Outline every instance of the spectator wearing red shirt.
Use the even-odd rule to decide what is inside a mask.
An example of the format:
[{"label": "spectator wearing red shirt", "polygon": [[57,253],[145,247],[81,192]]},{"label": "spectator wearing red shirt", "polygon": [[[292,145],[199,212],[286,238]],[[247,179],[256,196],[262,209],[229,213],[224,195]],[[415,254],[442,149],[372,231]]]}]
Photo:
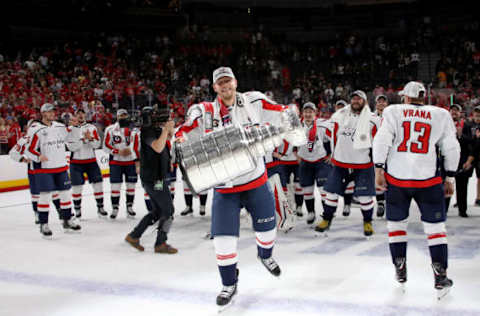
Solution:
[{"label": "spectator wearing red shirt", "polygon": [[18,140],[21,136],[21,128],[20,126],[14,117],[10,116],[6,118],[6,124],[8,128],[8,149],[11,149],[16,144]]}]

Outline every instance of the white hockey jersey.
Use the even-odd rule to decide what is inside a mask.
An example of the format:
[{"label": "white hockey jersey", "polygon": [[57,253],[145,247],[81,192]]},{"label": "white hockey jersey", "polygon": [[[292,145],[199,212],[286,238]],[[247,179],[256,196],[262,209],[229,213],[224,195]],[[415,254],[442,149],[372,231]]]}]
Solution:
[{"label": "white hockey jersey", "polygon": [[456,137],[456,128],[449,112],[442,108],[428,105],[423,106],[403,104],[395,104],[387,107],[383,113],[383,121],[373,143],[373,157],[375,164],[386,164],[386,180],[395,185],[406,187],[427,187],[443,182],[437,172],[437,146],[444,159],[444,167],[447,173],[453,174],[456,170],[459,162],[460,152],[460,147]]},{"label": "white hockey jersey", "polygon": [[[373,167],[373,162],[371,156],[371,148],[357,149],[354,148],[354,137],[359,119],[359,115],[351,112],[350,107],[346,107],[334,113],[334,114],[330,120],[329,127],[325,134],[330,138],[330,142],[332,151],[332,163],[338,167],[356,169],[363,169]],[[379,127],[381,119],[379,117],[372,113],[369,121],[370,127],[371,137],[374,137]],[[343,115],[343,121],[339,123],[334,119],[339,115]]]},{"label": "white hockey jersey", "polygon": [[[71,164],[83,164],[96,162],[95,148],[96,149],[100,148],[101,142],[97,128],[92,124],[86,123],[79,127],[80,131],[79,147],[74,150],[69,148],[71,152],[70,161]],[[89,132],[93,139],[94,140],[89,140],[84,136]]]},{"label": "white hockey jersey", "polygon": [[[187,113],[187,120],[176,132],[176,137],[183,137],[187,139],[191,137],[200,137],[204,134],[231,124],[239,126],[244,126],[269,123],[273,125],[277,125],[281,124],[281,112],[285,110],[285,106],[277,104],[266,97],[263,93],[257,92],[249,92],[245,93],[237,93],[235,104],[228,109],[218,97],[214,102],[205,102],[198,104],[192,106]],[[239,177],[224,186],[216,188],[219,192],[224,193],[239,192],[255,188],[263,184],[267,181],[267,177],[263,157],[259,157],[257,162],[257,166],[255,170],[245,175]]]},{"label": "white hockey jersey", "polygon": [[29,137],[25,135],[20,138],[17,142],[15,146],[11,148],[10,152],[9,150],[9,155],[12,160],[19,162],[21,162],[22,158],[26,158],[24,155],[25,151],[27,148],[30,141]]},{"label": "white hockey jersey", "polygon": [[[66,154],[66,146],[73,150],[78,148],[80,136],[79,138],[80,129],[76,127],[68,128],[63,124],[55,121],[53,121],[51,125],[47,126],[40,122],[34,126],[31,126],[28,131],[28,136],[31,140],[25,153],[26,157],[32,160],[34,173],[56,173],[68,170]],[[39,160],[40,154],[48,158],[48,160],[43,162]]]},{"label": "white hockey jersey", "polygon": [[304,161],[309,162],[318,162],[327,158],[327,152],[325,148],[323,143],[330,141],[326,134],[328,127],[329,121],[322,119],[315,119],[310,127],[303,123],[304,128],[305,127],[307,139],[308,141],[306,145],[298,147],[297,155]]},{"label": "white hockey jersey", "polygon": [[139,142],[139,133],[131,133],[135,130],[127,127],[121,128],[118,122],[107,127],[105,131],[105,135],[103,143],[103,150],[110,155],[109,164],[116,165],[133,165],[136,158],[137,158],[137,154],[133,151],[127,156],[123,156],[119,155],[119,151],[126,148],[131,148],[132,143]]}]

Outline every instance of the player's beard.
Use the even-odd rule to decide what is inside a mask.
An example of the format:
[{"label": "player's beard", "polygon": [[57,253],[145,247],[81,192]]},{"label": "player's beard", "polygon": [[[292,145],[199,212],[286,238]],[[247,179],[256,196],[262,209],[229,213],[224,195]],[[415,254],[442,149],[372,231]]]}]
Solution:
[{"label": "player's beard", "polygon": [[219,95],[223,102],[229,104],[233,104],[236,92],[235,89],[226,89],[226,91],[220,91]]},{"label": "player's beard", "polygon": [[365,105],[365,103],[366,102],[362,101],[362,104],[360,104],[356,102],[352,102],[351,107],[352,111],[355,113],[359,114],[362,110]]}]

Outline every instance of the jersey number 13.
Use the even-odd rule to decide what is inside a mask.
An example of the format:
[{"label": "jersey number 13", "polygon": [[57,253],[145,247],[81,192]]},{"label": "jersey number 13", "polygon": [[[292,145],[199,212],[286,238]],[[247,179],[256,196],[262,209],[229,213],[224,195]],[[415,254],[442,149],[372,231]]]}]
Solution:
[{"label": "jersey number 13", "polygon": [[410,139],[411,135],[412,122],[408,121],[404,121],[402,125],[404,133],[403,134],[404,137],[403,140],[397,149],[400,152],[405,152],[409,151],[413,153],[417,153],[424,154],[428,153],[429,149],[429,142],[431,131],[431,125],[426,123],[420,122],[414,122],[413,126],[414,132],[420,133],[415,141],[410,142],[410,148],[408,148],[407,144]]}]

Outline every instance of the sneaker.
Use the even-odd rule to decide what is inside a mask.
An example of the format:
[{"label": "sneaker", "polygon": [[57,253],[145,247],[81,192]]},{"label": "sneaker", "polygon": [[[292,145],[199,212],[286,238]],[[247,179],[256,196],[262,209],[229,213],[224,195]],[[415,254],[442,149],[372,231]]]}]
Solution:
[{"label": "sneaker", "polygon": [[406,258],[404,257],[397,257],[399,258],[395,258],[394,263],[396,275],[396,280],[400,283],[404,283],[408,280],[407,279]]},{"label": "sneaker", "polygon": [[191,207],[187,206],[184,211],[183,210],[180,214],[181,216],[185,216],[191,214],[193,214],[193,209]]},{"label": "sneaker", "polygon": [[139,243],[139,239],[136,239],[130,236],[132,235],[128,234],[125,238],[125,241],[131,245],[133,247],[139,250],[140,251],[144,251],[144,247]]},{"label": "sneaker", "polygon": [[118,207],[114,207],[112,210],[112,212],[110,216],[111,219],[116,219],[117,216],[119,211]]},{"label": "sneaker", "polygon": [[364,234],[365,236],[369,236],[373,235],[374,232],[373,227],[371,221],[367,222],[364,222]]},{"label": "sneaker", "polygon": [[258,258],[269,272],[273,275],[278,277],[281,273],[281,270],[279,266],[275,260],[271,257],[265,259],[258,257]]},{"label": "sneaker", "polygon": [[40,224],[40,231],[44,238],[50,238],[52,236],[52,232],[49,227],[47,222],[44,224]]},{"label": "sneaker", "polygon": [[239,273],[239,269],[236,269],[237,279],[236,283],[234,285],[228,286],[223,286],[222,290],[216,299],[216,304],[221,307],[223,307],[229,304],[230,303],[237,292],[238,277]]},{"label": "sneaker", "polygon": [[345,217],[349,216],[351,211],[350,205],[345,205],[343,209],[342,215]]},{"label": "sneaker", "polygon": [[63,227],[65,232],[74,231],[79,231],[81,230],[81,226],[74,222],[74,221],[72,218],[68,220],[63,220]]},{"label": "sneaker", "polygon": [[81,209],[79,208],[77,208],[79,209],[75,208],[75,217],[77,218],[81,218],[82,214],[81,213]]},{"label": "sneaker", "polygon": [[329,229],[331,224],[331,220],[327,220],[324,219],[315,227],[315,231],[319,232],[323,232]]},{"label": "sneaker", "polygon": [[383,201],[379,201],[377,207],[377,214],[376,212],[377,217],[383,217],[385,213],[385,202]]},{"label": "sneaker", "polygon": [[108,216],[108,214],[104,209],[103,207],[98,207],[97,209],[97,213],[99,217],[104,217]]},{"label": "sneaker", "polygon": [[136,212],[134,210],[133,212],[133,207],[131,206],[127,206],[126,210],[127,212],[127,216],[131,218],[134,218],[136,216]]},{"label": "sneaker", "polygon": [[154,247],[154,252],[157,253],[174,254],[178,252],[178,250],[177,249],[172,247],[165,242],[161,244]]},{"label": "sneaker", "polygon": [[201,216],[205,216],[206,212],[205,210],[205,206],[203,204],[201,207],[200,205],[200,209],[199,213]]}]

